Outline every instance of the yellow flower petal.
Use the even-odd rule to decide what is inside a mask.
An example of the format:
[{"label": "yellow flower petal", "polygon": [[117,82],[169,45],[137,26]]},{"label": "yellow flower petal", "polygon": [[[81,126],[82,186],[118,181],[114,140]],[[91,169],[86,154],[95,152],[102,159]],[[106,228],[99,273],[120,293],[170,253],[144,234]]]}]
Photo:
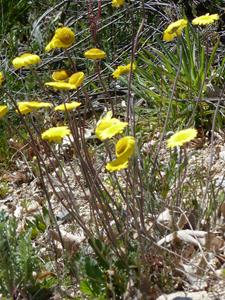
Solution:
[{"label": "yellow flower petal", "polygon": [[168,42],[172,41],[175,37],[180,36],[182,34],[182,30],[186,27],[187,27],[188,21],[184,19],[180,19],[175,22],[171,23],[166,29],[163,34],[163,40]]},{"label": "yellow flower petal", "polygon": [[2,72],[0,72],[0,85],[1,87],[5,79],[4,80],[4,76]]},{"label": "yellow flower petal", "polygon": [[135,144],[135,140],[133,136],[125,136],[118,141],[116,145],[116,157],[119,158],[123,158],[121,159],[125,160],[129,159],[132,155],[134,151]]},{"label": "yellow flower petal", "polygon": [[126,0],[112,0],[112,7],[118,8],[123,5],[124,5],[125,1]]},{"label": "yellow flower petal", "polygon": [[167,42],[169,42],[173,41],[174,38],[177,37],[176,33],[174,33],[172,34],[165,31],[163,35],[163,40]]},{"label": "yellow flower petal", "polygon": [[0,105],[0,118],[4,117],[8,111],[8,109],[7,105]]},{"label": "yellow flower petal", "polygon": [[117,160],[114,160],[106,164],[106,169],[111,172],[118,171],[125,169],[128,167],[128,160],[124,161],[120,159],[115,159]]},{"label": "yellow flower petal", "polygon": [[82,104],[78,102],[73,101],[75,102],[68,103],[64,103],[57,106],[56,106],[54,110],[57,111],[69,111],[74,109],[80,106]]},{"label": "yellow flower petal", "polygon": [[135,147],[135,140],[133,136],[125,136],[118,141],[116,145],[116,159],[108,163],[107,162],[106,169],[109,171],[118,171],[124,169],[128,167],[128,162],[131,156],[133,155]]},{"label": "yellow flower petal", "polygon": [[16,110],[17,113],[26,114],[27,114],[36,110],[43,108],[48,108],[52,106],[52,104],[50,103],[45,102],[31,101],[20,101],[22,102],[17,102],[18,110]]},{"label": "yellow flower petal", "polygon": [[54,127],[50,128],[44,132],[42,133],[41,137],[43,140],[47,140],[47,141],[60,143],[64,137],[71,134],[70,130],[69,130],[68,126],[57,126],[59,127]]},{"label": "yellow flower petal", "polygon": [[192,20],[192,24],[195,25],[204,25],[202,26],[210,24],[219,19],[219,15],[218,14],[214,14],[210,15],[208,12],[207,14],[197,17],[196,18]]},{"label": "yellow flower petal", "polygon": [[123,132],[124,128],[129,124],[127,122],[123,122],[118,119],[114,118],[112,118],[112,113],[111,111],[107,113],[106,116],[99,121],[98,122],[96,128],[95,133],[98,139],[102,140],[101,141],[111,138],[116,135]]},{"label": "yellow flower petal", "polygon": [[39,56],[35,54],[27,53],[26,53],[19,56],[14,59],[13,59],[12,63],[15,69],[20,69],[20,68],[29,66],[35,64],[39,63],[41,60]]},{"label": "yellow flower petal", "polygon": [[106,57],[106,53],[104,51],[97,48],[93,48],[89,50],[84,53],[84,55],[86,58],[95,60],[104,59]]},{"label": "yellow flower petal", "polygon": [[197,130],[193,128],[189,128],[189,129],[182,130],[178,132],[177,132],[170,137],[167,142],[167,146],[168,148],[172,148],[177,146],[181,146],[186,143],[196,138],[197,134]]},{"label": "yellow flower petal", "polygon": [[24,115],[29,113],[33,111],[33,109],[28,107],[27,104],[29,102],[17,102],[18,109],[16,111],[17,113],[24,114]]},{"label": "yellow flower petal", "polygon": [[60,71],[56,71],[52,73],[52,79],[55,81],[63,81],[69,78],[69,77],[68,73],[64,70],[58,70]]},{"label": "yellow flower petal", "polygon": [[[111,123],[109,127],[103,130],[102,132],[98,133],[96,132],[97,137],[101,140],[109,139],[118,134],[123,132],[124,128],[128,125],[126,122],[116,121],[113,118]],[[113,123],[114,122],[116,123]]]},{"label": "yellow flower petal", "polygon": [[48,82],[44,84],[47,86],[49,86],[54,88],[57,89],[62,90],[60,89],[64,90],[62,89],[67,90],[73,90],[77,89],[77,86],[76,85],[65,82],[60,81],[58,82]]},{"label": "yellow flower petal", "polygon": [[55,32],[55,33],[52,39],[49,43],[45,48],[45,51],[48,52],[56,48],[67,48],[71,46],[74,42],[75,38],[75,35],[73,31],[68,27],[61,27],[63,28],[58,28]]},{"label": "yellow flower petal", "polygon": [[[112,74],[113,78],[118,79],[121,75],[129,73],[131,70],[131,63],[130,63],[125,66],[118,66],[114,72]],[[136,65],[134,62],[132,65],[132,70],[134,71],[136,69]]]},{"label": "yellow flower petal", "polygon": [[31,108],[37,109],[42,108],[48,108],[52,106],[52,104],[47,102],[29,101],[31,102],[27,102],[27,106]]},{"label": "yellow flower petal", "polygon": [[80,87],[84,80],[85,76],[86,75],[82,72],[77,72],[73,74],[70,77],[68,83],[69,81],[69,85],[70,84],[76,85],[77,88]]}]

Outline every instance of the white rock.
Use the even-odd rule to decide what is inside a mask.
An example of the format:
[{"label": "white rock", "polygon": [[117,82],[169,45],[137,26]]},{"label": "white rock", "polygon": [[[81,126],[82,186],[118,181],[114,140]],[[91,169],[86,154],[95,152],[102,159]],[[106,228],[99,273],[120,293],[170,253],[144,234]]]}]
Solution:
[{"label": "white rock", "polygon": [[202,291],[200,292],[178,292],[167,295],[161,295],[161,296],[156,299],[158,300],[210,300],[210,298],[207,293],[208,292]]}]

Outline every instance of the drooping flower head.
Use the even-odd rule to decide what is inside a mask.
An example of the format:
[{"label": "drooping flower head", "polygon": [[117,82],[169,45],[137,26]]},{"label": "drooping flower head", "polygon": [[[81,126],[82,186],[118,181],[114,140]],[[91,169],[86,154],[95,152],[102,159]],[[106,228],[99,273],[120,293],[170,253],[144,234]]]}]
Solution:
[{"label": "drooping flower head", "polygon": [[195,25],[200,25],[204,26],[210,24],[215,22],[213,21],[219,20],[219,16],[218,14],[214,14],[210,15],[208,12],[207,14],[197,17],[196,18],[192,20],[192,24]]},{"label": "drooping flower head", "polygon": [[171,23],[166,29],[163,34],[163,40],[168,42],[172,41],[175,37],[181,36],[182,32],[185,27],[187,27],[188,21],[184,19],[180,19],[175,22]]},{"label": "drooping flower head", "polygon": [[135,140],[133,136],[126,136],[122,138],[117,142],[115,150],[116,150],[116,157],[119,158],[123,158],[121,159],[125,160],[129,159],[132,155],[134,151]]},{"label": "drooping flower head", "polygon": [[61,143],[63,138],[66,136],[70,135],[71,133],[68,127],[69,126],[57,126],[59,127],[54,127],[50,128],[42,133],[41,138],[50,142],[54,142]]},{"label": "drooping flower head", "polygon": [[7,105],[0,105],[0,118],[4,117],[6,115],[8,111],[8,109]]},{"label": "drooping flower head", "polygon": [[68,103],[64,103],[59,105],[54,108],[55,111],[69,111],[75,109],[81,105],[81,103],[79,102],[73,101],[75,102]]},{"label": "drooping flower head", "polygon": [[67,82],[59,81],[56,82],[56,81],[52,82],[47,82],[46,81],[45,86],[48,86],[58,90],[76,90],[77,88],[78,87],[74,84],[71,84]]},{"label": "drooping flower head", "polygon": [[19,101],[21,102],[17,102],[18,110],[16,110],[17,113],[24,114],[24,115],[39,109],[44,108],[49,108],[53,105],[52,104],[47,102],[29,101]]},{"label": "drooping flower head", "polygon": [[52,79],[55,81],[63,81],[69,78],[69,77],[68,73],[64,70],[59,70],[52,73]]},{"label": "drooping flower head", "polygon": [[1,87],[5,79],[3,74],[4,73],[0,72],[0,85]]},{"label": "drooping flower head", "polygon": [[118,8],[123,5],[124,5],[125,1],[126,0],[112,0],[112,7]]},{"label": "drooping flower head", "polygon": [[82,72],[77,72],[73,74],[69,77],[69,84],[75,85],[77,88],[80,87],[84,80],[85,76],[86,75]]},{"label": "drooping flower head", "polygon": [[[118,79],[121,75],[129,73],[131,70],[131,63],[128,64],[124,66],[120,65],[122,66],[118,66],[112,74],[113,78]],[[134,71],[136,69],[136,65],[134,62],[132,65],[132,70]]]},{"label": "drooping flower head", "polygon": [[128,123],[127,122],[123,122],[118,119],[114,118],[112,118],[112,112],[110,111],[108,112],[107,112],[106,116],[102,118],[102,119],[98,121],[95,131],[95,133],[98,139],[102,140],[101,141],[112,138],[114,136],[118,134],[123,132],[124,128],[127,127]]},{"label": "drooping flower head", "polygon": [[46,47],[45,46],[45,51],[48,52],[56,48],[68,48],[73,44],[75,39],[75,35],[73,31],[68,27],[64,27],[56,29],[55,33],[52,39]]},{"label": "drooping flower head", "polygon": [[14,59],[13,59],[12,63],[15,69],[19,69],[23,67],[27,67],[31,65],[39,63],[41,60],[39,56],[35,54],[27,53],[25,53],[19,56]]},{"label": "drooping flower head", "polygon": [[130,136],[125,136],[118,141],[116,145],[116,159],[108,163],[107,162],[106,169],[109,171],[118,171],[124,169],[128,167],[128,163],[131,156],[133,155],[135,147],[135,141],[134,137]]},{"label": "drooping flower head", "polygon": [[178,132],[177,132],[170,137],[167,141],[167,147],[169,148],[173,148],[177,146],[181,146],[197,137],[197,130],[193,128],[188,128],[190,129],[185,129]]},{"label": "drooping flower head", "polygon": [[93,60],[97,60],[104,59],[106,57],[106,53],[104,51],[97,48],[92,48],[88,50],[84,53],[85,58],[91,59]]}]

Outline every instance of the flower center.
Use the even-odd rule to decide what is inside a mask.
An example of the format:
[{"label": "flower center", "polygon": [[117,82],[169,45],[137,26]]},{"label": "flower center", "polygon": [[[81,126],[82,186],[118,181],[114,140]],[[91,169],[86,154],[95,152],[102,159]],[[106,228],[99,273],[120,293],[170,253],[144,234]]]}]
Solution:
[{"label": "flower center", "polygon": [[122,145],[118,148],[120,149],[117,149],[117,156],[119,156],[123,153],[125,152],[126,148],[126,144]]},{"label": "flower center", "polygon": [[73,36],[72,38],[71,34],[67,33],[62,33],[59,38],[61,42],[63,42],[65,44],[69,44],[73,42]]}]

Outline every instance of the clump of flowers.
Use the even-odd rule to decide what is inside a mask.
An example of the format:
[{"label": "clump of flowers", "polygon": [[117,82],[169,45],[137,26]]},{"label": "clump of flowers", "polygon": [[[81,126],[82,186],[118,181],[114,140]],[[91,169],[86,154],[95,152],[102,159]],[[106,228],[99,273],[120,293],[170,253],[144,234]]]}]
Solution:
[{"label": "clump of flowers", "polygon": [[171,23],[166,29],[163,34],[163,40],[169,42],[173,40],[175,38],[179,36],[181,36],[182,32],[185,27],[187,27],[188,21],[184,19],[180,19],[175,22]]},{"label": "clump of flowers", "polygon": [[48,52],[56,48],[68,48],[73,44],[75,39],[75,35],[73,31],[68,27],[64,27],[56,29],[55,33],[52,39],[45,48],[45,51]]},{"label": "clump of flowers", "polygon": [[134,62],[131,67],[131,63],[130,63],[124,66],[122,65],[117,67],[113,73],[112,74],[113,78],[118,79],[121,75],[129,73],[131,70],[132,68],[133,72],[136,68],[136,64]]},{"label": "clump of flowers", "polygon": [[[57,71],[52,74],[53,82],[46,82],[45,85],[48,86],[52,87],[56,89],[74,90],[81,86],[84,80],[85,76],[86,75],[82,72],[77,72],[73,74],[69,77],[66,71]],[[68,80],[68,82],[64,82]]]},{"label": "clump of flowers", "polygon": [[0,105],[0,118],[4,117],[6,115],[8,111],[8,109],[7,105]]},{"label": "clump of flowers", "polygon": [[54,108],[55,111],[69,111],[75,109],[81,105],[81,103],[79,102],[74,101],[70,103],[64,103],[59,105]]},{"label": "clump of flowers", "polygon": [[15,69],[20,69],[20,68],[29,66],[35,64],[39,63],[41,60],[41,59],[38,55],[29,53],[25,53],[19,56],[14,59],[13,59],[12,63]]},{"label": "clump of flowers", "polygon": [[192,20],[192,24],[195,25],[201,25],[203,26],[213,23],[215,23],[213,22],[219,20],[219,16],[218,14],[214,14],[210,15],[208,12],[207,14],[197,17],[196,18]]},{"label": "clump of flowers", "polygon": [[42,133],[41,138],[50,142],[54,142],[61,143],[63,138],[71,134],[70,129],[69,130],[68,126],[57,126],[59,127],[54,127],[50,128]]},{"label": "clump of flowers", "polygon": [[104,59],[106,57],[106,53],[104,51],[97,48],[92,48],[88,50],[84,53],[85,58],[91,59],[93,60],[97,60]]},{"label": "clump of flowers", "polygon": [[185,129],[178,132],[177,132],[170,137],[167,141],[167,147],[169,148],[173,148],[177,146],[181,146],[197,137],[197,130],[193,128],[188,128],[190,129]]},{"label": "clump of flowers", "polygon": [[116,152],[116,159],[108,163],[107,162],[106,169],[111,172],[116,171],[118,171],[124,169],[128,167],[128,163],[131,156],[133,155],[135,147],[135,140],[133,136],[125,136],[118,141],[115,148]]},{"label": "clump of flowers", "polygon": [[50,103],[46,102],[28,101],[20,101],[22,102],[17,102],[18,110],[16,110],[17,113],[24,114],[24,115],[39,109],[44,108],[49,108],[53,105]]},{"label": "clump of flowers", "polygon": [[108,111],[110,112],[107,112],[106,116],[102,118],[102,119],[98,121],[95,131],[95,133],[98,139],[102,140],[101,141],[112,138],[114,136],[118,134],[123,132],[124,128],[127,127],[128,123],[127,122],[123,122],[116,118],[112,118],[112,111]]},{"label": "clump of flowers", "polygon": [[55,81],[63,81],[69,78],[69,76],[67,72],[65,71],[67,70],[59,70],[52,73],[52,79]]},{"label": "clump of flowers", "polygon": [[124,5],[125,1],[126,0],[112,0],[112,7],[118,8],[123,5]]}]

